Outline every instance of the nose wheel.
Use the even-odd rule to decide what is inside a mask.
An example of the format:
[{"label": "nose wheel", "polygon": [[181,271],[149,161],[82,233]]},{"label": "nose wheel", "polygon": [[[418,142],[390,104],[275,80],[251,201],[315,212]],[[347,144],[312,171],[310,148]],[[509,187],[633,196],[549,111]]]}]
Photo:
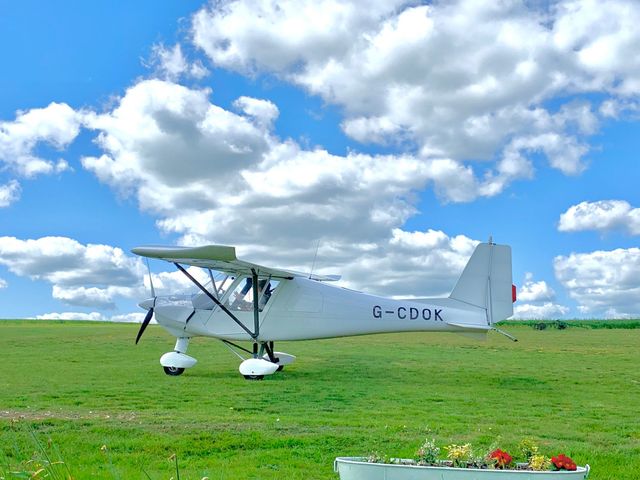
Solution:
[{"label": "nose wheel", "polygon": [[165,366],[163,367],[165,374],[166,374],[170,376],[177,376],[181,375],[184,371],[186,369],[182,368],[175,367],[169,366]]},{"label": "nose wheel", "polygon": [[198,361],[194,358],[189,356],[185,353],[188,347],[189,341],[189,337],[179,337],[177,339],[174,351],[165,353],[160,359],[160,363],[162,366],[165,373],[170,376],[179,376],[186,370],[184,369],[194,366]]}]

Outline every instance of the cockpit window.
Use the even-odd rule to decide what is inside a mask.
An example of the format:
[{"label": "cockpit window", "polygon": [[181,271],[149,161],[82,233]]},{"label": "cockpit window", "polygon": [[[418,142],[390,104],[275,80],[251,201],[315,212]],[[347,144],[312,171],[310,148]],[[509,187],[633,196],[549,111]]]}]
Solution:
[{"label": "cockpit window", "polygon": [[[253,311],[253,281],[251,277],[247,277],[239,283],[227,299],[225,306],[232,311]],[[258,303],[259,311],[262,311],[270,299],[279,282],[270,278],[260,278],[258,281]]]},{"label": "cockpit window", "polygon": [[217,298],[221,298],[227,291],[229,289],[235,278],[225,274],[222,278],[214,279],[215,283],[215,289],[217,294]]},{"label": "cockpit window", "polygon": [[278,280],[269,279],[264,282],[260,287],[259,292],[259,311],[262,311],[269,301],[272,295],[279,284]]},{"label": "cockpit window", "polygon": [[[221,301],[227,294],[230,288],[235,284],[233,291],[228,295],[224,304],[229,310],[236,311],[253,311],[253,298],[252,277],[242,277],[236,283],[236,277],[220,273],[214,274],[212,273],[208,282],[204,285],[208,292]],[[263,310],[269,301],[280,281],[268,277],[258,279],[258,301],[259,311]],[[195,309],[213,310],[217,304],[207,295],[204,292],[198,291],[191,296],[191,303]]]},{"label": "cockpit window", "polygon": [[[215,274],[211,273],[209,281],[203,286],[216,298],[221,299],[230,287],[236,278],[219,272]],[[214,301],[207,295],[203,292],[199,291],[192,295],[191,300],[194,308],[201,309],[212,310],[216,305]]]}]

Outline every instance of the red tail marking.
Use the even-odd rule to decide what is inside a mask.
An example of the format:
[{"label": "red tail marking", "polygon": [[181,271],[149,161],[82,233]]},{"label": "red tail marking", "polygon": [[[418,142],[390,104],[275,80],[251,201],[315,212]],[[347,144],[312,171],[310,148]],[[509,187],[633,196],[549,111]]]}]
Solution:
[{"label": "red tail marking", "polygon": [[516,292],[516,286],[514,285],[512,285],[512,302],[515,303],[517,299]]}]

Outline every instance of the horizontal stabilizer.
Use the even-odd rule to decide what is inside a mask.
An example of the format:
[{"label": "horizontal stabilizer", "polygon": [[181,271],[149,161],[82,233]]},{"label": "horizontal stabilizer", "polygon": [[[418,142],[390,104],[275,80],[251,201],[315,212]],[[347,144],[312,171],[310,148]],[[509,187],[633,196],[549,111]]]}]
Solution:
[{"label": "horizontal stabilizer", "polygon": [[493,329],[494,328],[489,325],[485,324],[479,324],[459,323],[447,322],[447,324],[456,327],[466,329],[466,330],[483,331],[485,332]]}]

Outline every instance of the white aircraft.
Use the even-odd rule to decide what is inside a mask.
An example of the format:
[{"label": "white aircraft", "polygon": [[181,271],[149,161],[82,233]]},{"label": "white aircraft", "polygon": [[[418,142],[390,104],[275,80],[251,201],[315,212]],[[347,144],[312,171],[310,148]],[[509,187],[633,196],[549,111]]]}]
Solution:
[{"label": "white aircraft", "polygon": [[[275,341],[305,340],[393,332],[427,331],[473,333],[485,334],[492,329],[516,339],[494,327],[494,323],[512,316],[516,290],[512,283],[511,250],[509,246],[495,244],[490,241],[478,245],[449,297],[445,298],[393,299],[371,295],[328,284],[340,277],[308,274],[266,267],[237,259],[234,247],[214,245],[195,247],[138,247],[131,251],[137,255],[165,260],[174,264],[201,291],[193,295],[156,296],[151,283],[151,297],[138,305],[148,310],[136,339],[136,345],[154,314],[158,324],[177,338],[174,350],[163,355],[159,361],[167,375],[179,375],[196,364],[196,359],[186,354],[190,338],[198,336],[214,337],[223,341],[242,361],[239,367],[240,372],[246,379],[262,379],[296,360],[293,355],[273,350]],[[209,280],[205,286],[186,270],[183,265],[202,267],[209,272]],[[251,351],[239,345],[235,341],[248,341],[252,343]],[[218,272],[216,278],[211,270]],[[246,359],[240,352],[248,354]]]}]

